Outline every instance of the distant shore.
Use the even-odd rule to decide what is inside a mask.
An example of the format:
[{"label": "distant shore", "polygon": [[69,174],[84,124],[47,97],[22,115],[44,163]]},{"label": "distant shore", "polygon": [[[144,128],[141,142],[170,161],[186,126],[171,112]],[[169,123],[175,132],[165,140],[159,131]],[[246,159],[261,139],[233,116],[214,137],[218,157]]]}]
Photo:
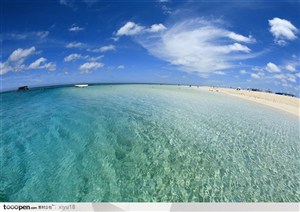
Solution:
[{"label": "distant shore", "polygon": [[238,97],[258,103],[282,110],[294,115],[300,117],[300,99],[295,97],[286,96],[263,92],[254,91],[246,90],[239,90],[231,88],[212,87],[204,86],[200,86],[199,89],[201,89],[213,92],[219,92],[230,95]]}]

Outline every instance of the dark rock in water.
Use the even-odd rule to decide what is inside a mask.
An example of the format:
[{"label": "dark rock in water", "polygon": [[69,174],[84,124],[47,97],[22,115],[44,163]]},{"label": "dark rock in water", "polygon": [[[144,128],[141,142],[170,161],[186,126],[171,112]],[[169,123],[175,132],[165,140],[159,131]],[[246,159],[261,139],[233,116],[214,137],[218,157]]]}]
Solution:
[{"label": "dark rock in water", "polygon": [[19,91],[24,91],[29,90],[28,86],[21,86],[23,87],[19,87],[18,90]]}]

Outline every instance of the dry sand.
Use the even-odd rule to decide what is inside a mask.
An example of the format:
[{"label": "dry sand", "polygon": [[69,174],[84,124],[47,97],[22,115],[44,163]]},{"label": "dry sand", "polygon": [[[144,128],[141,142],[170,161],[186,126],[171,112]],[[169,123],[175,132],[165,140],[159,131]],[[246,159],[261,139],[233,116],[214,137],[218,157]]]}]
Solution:
[{"label": "dry sand", "polygon": [[286,96],[269,93],[244,90],[238,90],[229,88],[211,87],[202,86],[197,89],[202,89],[207,90],[213,92],[219,92],[230,95],[239,97],[248,100],[262,104],[278,109],[282,110],[297,116],[300,117],[300,99],[295,97]]}]

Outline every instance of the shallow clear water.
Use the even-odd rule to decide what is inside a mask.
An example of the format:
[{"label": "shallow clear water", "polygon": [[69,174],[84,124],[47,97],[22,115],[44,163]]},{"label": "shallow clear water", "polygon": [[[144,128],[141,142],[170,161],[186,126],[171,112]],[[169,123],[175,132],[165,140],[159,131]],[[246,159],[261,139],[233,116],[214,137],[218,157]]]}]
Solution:
[{"label": "shallow clear water", "polygon": [[295,117],[284,112],[223,94],[208,92],[186,87],[153,85],[102,85],[89,87],[83,89],[68,87],[1,94],[1,150],[0,197],[2,201],[128,201],[143,201],[184,202],[188,201],[205,202],[233,202],[273,201],[300,202],[300,171],[299,120]]}]

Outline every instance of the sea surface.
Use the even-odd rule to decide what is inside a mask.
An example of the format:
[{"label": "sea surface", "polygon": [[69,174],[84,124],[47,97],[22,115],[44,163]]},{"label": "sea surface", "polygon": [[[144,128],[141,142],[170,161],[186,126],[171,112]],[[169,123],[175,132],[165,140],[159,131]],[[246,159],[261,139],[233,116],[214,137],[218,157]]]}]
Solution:
[{"label": "sea surface", "polygon": [[101,85],[84,88],[67,87],[40,89],[24,92],[0,93],[1,143],[0,201],[25,202],[29,201],[116,202],[300,202],[300,164],[299,119],[285,112],[262,105],[224,94],[186,87],[170,85]]}]

